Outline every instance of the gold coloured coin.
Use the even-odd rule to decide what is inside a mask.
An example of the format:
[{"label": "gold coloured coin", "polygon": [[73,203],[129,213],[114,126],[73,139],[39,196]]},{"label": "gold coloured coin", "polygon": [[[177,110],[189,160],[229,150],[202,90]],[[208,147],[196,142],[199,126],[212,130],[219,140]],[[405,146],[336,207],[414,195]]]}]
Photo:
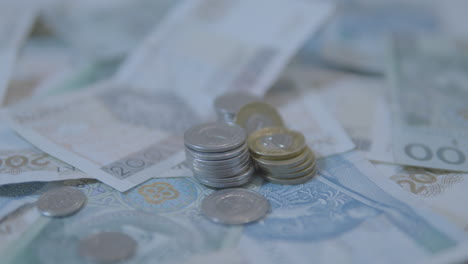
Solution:
[{"label": "gold coloured coin", "polygon": [[248,146],[255,158],[269,160],[282,160],[294,158],[302,153],[306,147],[305,139],[302,133],[284,128],[285,127],[272,127],[268,128],[264,128],[255,132],[248,137]]},{"label": "gold coloured coin", "polygon": [[285,125],[279,113],[275,108],[268,104],[263,102],[253,102],[243,106],[239,111],[236,117],[235,123],[244,129],[249,134],[260,129],[267,127],[281,127]]},{"label": "gold coloured coin", "polygon": [[302,177],[289,179],[282,179],[271,177],[270,175],[266,174],[263,175],[264,179],[265,179],[270,182],[275,184],[288,185],[296,185],[305,183],[314,177],[316,173],[316,169],[314,168],[311,172],[306,175]]},{"label": "gold coloured coin", "polygon": [[298,166],[304,163],[305,161],[310,160],[314,160],[316,159],[314,154],[313,153],[310,149],[311,148],[306,147],[302,152],[298,154],[299,155],[290,159],[278,160],[268,160],[260,158],[254,158],[257,164],[261,167],[265,167],[273,170],[274,169],[290,169]]}]

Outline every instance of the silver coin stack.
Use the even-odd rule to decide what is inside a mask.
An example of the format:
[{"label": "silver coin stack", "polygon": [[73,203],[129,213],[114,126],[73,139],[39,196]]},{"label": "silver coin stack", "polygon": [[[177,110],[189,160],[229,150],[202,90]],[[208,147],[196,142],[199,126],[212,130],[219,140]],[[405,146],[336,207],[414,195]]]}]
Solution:
[{"label": "silver coin stack", "polygon": [[194,176],[201,184],[215,188],[228,188],[241,186],[251,181],[255,170],[250,155],[246,142],[246,135],[243,129],[237,126],[219,122],[197,125],[187,130],[184,135],[185,150],[187,162],[192,171]]}]

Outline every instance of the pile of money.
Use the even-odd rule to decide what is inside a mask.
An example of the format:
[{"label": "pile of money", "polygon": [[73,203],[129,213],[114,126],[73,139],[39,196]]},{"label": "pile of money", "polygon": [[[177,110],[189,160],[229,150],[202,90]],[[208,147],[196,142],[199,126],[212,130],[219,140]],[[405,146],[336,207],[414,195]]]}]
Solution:
[{"label": "pile of money", "polygon": [[246,135],[242,128],[237,126],[219,122],[197,125],[187,130],[184,135],[185,149],[186,159],[192,171],[195,178],[201,183],[207,186],[215,188],[227,188],[241,186],[251,181],[253,175],[255,170],[250,157],[246,142]]},{"label": "pile of money", "polygon": [[250,135],[248,139],[248,146],[257,165],[263,173],[262,176],[267,180],[274,183],[279,184],[291,185],[304,183],[313,178],[316,172],[316,159],[314,154],[306,144],[305,139],[302,133],[282,127],[272,127],[261,129]]},{"label": "pile of money", "polygon": [[214,102],[214,106],[219,121],[224,122],[230,123],[234,123],[236,119],[237,114],[243,106],[249,103],[260,100],[260,98],[252,94],[245,92],[229,92],[221,95],[216,98]]},{"label": "pile of money", "polygon": [[253,102],[243,106],[239,111],[236,117],[236,124],[245,129],[248,135],[257,130],[262,128],[269,127],[280,127],[284,126],[284,124],[281,116],[275,108],[269,104],[264,102]]}]

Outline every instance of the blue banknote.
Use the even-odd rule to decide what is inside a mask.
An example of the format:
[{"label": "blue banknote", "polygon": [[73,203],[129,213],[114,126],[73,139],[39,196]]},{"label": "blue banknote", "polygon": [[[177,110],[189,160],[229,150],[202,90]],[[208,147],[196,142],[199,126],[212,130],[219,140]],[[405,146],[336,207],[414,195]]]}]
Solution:
[{"label": "blue banknote", "polygon": [[5,258],[10,263],[86,263],[86,259],[76,250],[80,239],[101,231],[119,231],[131,236],[138,244],[136,254],[124,263],[180,263],[193,257],[230,248],[236,249],[247,263],[359,263],[366,262],[389,263],[412,263],[426,260],[454,249],[465,243],[465,235],[442,219],[423,208],[415,208],[410,203],[397,199],[371,181],[366,174],[379,172],[357,152],[333,156],[317,161],[319,176],[307,183],[294,186],[287,186],[265,183],[259,178],[246,187],[262,193],[271,203],[271,212],[261,221],[243,226],[228,226],[212,223],[201,214],[199,209],[202,199],[214,191],[201,186],[191,177],[153,179],[125,193],[118,192],[104,184],[89,180],[75,180],[52,184],[74,186],[87,194],[88,201],[84,209],[71,217],[55,219],[43,217],[9,248]]}]

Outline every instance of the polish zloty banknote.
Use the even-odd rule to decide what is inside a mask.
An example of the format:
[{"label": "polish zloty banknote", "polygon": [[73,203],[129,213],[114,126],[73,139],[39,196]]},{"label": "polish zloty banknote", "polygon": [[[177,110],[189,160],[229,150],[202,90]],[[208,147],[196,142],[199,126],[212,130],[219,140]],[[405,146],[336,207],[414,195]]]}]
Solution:
[{"label": "polish zloty banknote", "polygon": [[[124,191],[152,177],[159,177],[170,168],[183,160],[182,136],[185,129],[199,122],[211,112],[213,95],[203,90],[186,90],[185,86],[169,86],[170,82],[187,81],[187,87],[193,88],[199,80],[200,74],[183,75],[190,69],[183,67],[172,69],[170,63],[180,56],[187,65],[187,58],[182,51],[178,53],[163,51],[164,57],[160,59],[150,56],[151,62],[163,63],[159,67],[148,65],[131,57],[124,65],[122,72],[133,72],[125,85],[122,78],[98,85],[94,89],[80,94],[61,96],[17,107],[10,111],[10,123],[21,135],[40,148],[119,190]],[[258,31],[275,36],[283,33],[289,36],[288,44],[298,46],[301,40],[312,28],[316,28],[331,10],[331,6],[327,4],[297,1],[292,4],[283,0],[277,0],[273,3],[259,2],[251,6],[249,1],[219,1],[214,6],[205,1],[185,1],[176,8],[149,39],[150,43],[163,44],[177,36],[174,40],[178,45],[189,43],[180,39],[184,34],[180,35],[173,30],[175,26],[184,29],[188,36],[196,35],[196,40],[206,40],[198,34],[206,31],[196,31],[206,26],[210,36],[219,36],[211,31],[230,33],[229,39],[221,37],[222,41],[216,43],[215,47],[224,47],[223,43],[236,43],[244,38],[255,42],[264,38],[271,40],[267,35],[257,35]],[[270,23],[263,22],[251,30],[244,30],[247,17],[256,17],[251,11],[261,7],[260,3],[269,5],[269,11],[283,18],[267,16],[276,27],[271,28]],[[278,63],[284,64],[295,49],[282,49],[271,69],[280,70]],[[211,72],[223,71],[225,65],[214,64],[209,67]],[[249,67],[243,68],[251,76],[264,76]],[[215,86],[232,89],[240,87],[230,87],[217,81]],[[310,20],[309,8],[319,13]],[[205,48],[207,47],[192,44],[183,48],[190,49],[194,47]],[[154,80],[142,82],[149,74]],[[159,48],[150,50],[154,53],[165,49]],[[300,34],[292,30],[297,25]],[[211,55],[216,49],[208,49]],[[171,42],[170,48],[175,48],[175,44]],[[169,75],[167,69],[175,70]],[[230,67],[228,72],[237,72]],[[141,56],[137,50],[135,58]],[[204,68],[190,67],[191,70]],[[252,52],[259,47],[254,45]],[[243,57],[235,55],[235,59]],[[288,33],[295,33],[294,37]],[[138,67],[131,67],[135,63]]]},{"label": "polish zloty banknote", "polygon": [[261,96],[275,80],[282,69],[310,34],[316,32],[333,10],[333,4],[323,1],[273,0],[250,1],[246,0],[219,0],[196,1],[185,1],[184,6],[179,8],[165,19],[154,33],[149,36],[124,64],[117,76],[118,81],[144,86],[150,86],[156,89],[174,90],[181,93],[190,93],[201,91],[218,94],[231,90],[244,90]]},{"label": "polish zloty banknote", "polygon": [[239,246],[251,263],[366,263],[372,262],[385,263],[408,263],[423,262],[453,250],[465,249],[466,235],[448,222],[425,210],[421,210],[423,206],[406,198],[405,193],[388,193],[387,183],[377,185],[372,177],[383,179],[378,171],[360,153],[354,152],[317,160],[318,176],[307,183],[295,186],[282,186],[269,183],[260,187],[259,191],[269,199],[273,210],[263,221],[246,226],[240,237]]},{"label": "polish zloty banknote", "polygon": [[[105,231],[115,231],[122,232],[132,237],[138,245],[136,254],[124,263],[176,263],[203,258],[207,254],[214,255],[218,252],[235,251],[245,263],[376,263],[410,263],[423,262],[461,248],[466,238],[458,229],[421,207],[413,207],[413,201],[398,199],[371,181],[370,177],[380,173],[361,154],[355,152],[317,160],[318,174],[316,178],[304,184],[293,186],[265,184],[258,178],[246,187],[258,191],[268,199],[272,207],[271,212],[259,222],[243,226],[226,226],[212,223],[200,214],[200,202],[213,191],[198,184],[194,179],[185,177],[153,179],[126,193],[117,192],[104,184],[86,180],[67,181],[62,185],[78,187],[88,195],[87,206],[72,217],[59,219],[41,217],[18,239],[8,246],[2,255],[5,263],[64,263],[82,263],[85,259],[76,252],[80,240],[94,233]],[[405,192],[397,196],[406,199]]]},{"label": "polish zloty banknote", "polygon": [[[0,123],[0,185],[7,184],[38,181],[53,181],[82,178],[90,178],[90,177],[74,167],[63,162],[45,153],[17,135],[13,130],[5,125]],[[114,61],[97,62],[90,65],[82,66],[69,73],[59,80],[54,80],[53,85],[49,79],[44,80],[48,85],[47,89],[40,89],[34,92],[36,97],[62,93],[81,89],[101,79],[109,76],[116,70],[119,60]],[[9,87],[11,90],[15,87]]]},{"label": "polish zloty banknote", "polygon": [[416,195],[429,205],[435,212],[445,216],[460,227],[466,232],[468,232],[468,212],[464,209],[464,202],[468,200],[468,196],[466,190],[468,187],[468,174],[447,171],[434,169],[427,169],[415,167],[393,165],[389,164],[378,163],[374,165],[382,172],[382,175],[401,186],[406,191]]},{"label": "polish zloty banknote", "polygon": [[122,192],[153,177],[158,177],[170,167],[184,160],[182,136],[185,130],[195,124],[201,122],[202,113],[192,106],[194,102],[188,103],[188,100],[196,100],[195,96],[184,98],[168,91],[162,91],[132,87],[108,82],[104,82],[79,93],[54,96],[35,103],[28,103],[10,110],[10,123],[17,132],[44,151],[76,167],[92,177],[100,180]]},{"label": "polish zloty banknote", "polygon": [[[305,135],[307,143],[318,157],[325,157],[331,155],[348,151],[356,147],[341,125],[327,111],[322,105],[319,97],[309,92],[300,93],[300,97],[293,99],[288,99],[280,103],[276,99],[278,109],[287,127],[301,132]],[[274,94],[270,93],[265,100],[273,100]]]},{"label": "polish zloty banknote", "polygon": [[[72,186],[80,189],[87,195],[88,199],[86,206],[76,214],[69,218],[53,219],[40,216],[34,224],[12,244],[7,247],[2,253],[2,263],[28,263],[32,261],[36,263],[82,263],[86,261],[85,256],[79,255],[77,249],[80,240],[94,233],[105,231],[121,232],[130,236],[137,242],[137,249],[133,257],[122,263],[199,263],[203,260],[213,260],[221,256],[228,256],[237,251],[232,247],[241,227],[237,226],[226,226],[212,223],[201,215],[199,210],[202,199],[214,191],[198,184],[194,178],[165,178],[153,179],[126,193],[121,193],[104,184],[95,181],[83,180],[67,181],[63,183],[52,183],[48,185],[64,186]],[[258,189],[260,178],[254,183],[250,184],[249,188]],[[242,263],[239,253],[232,263]],[[56,250],[59,245],[63,250]]]},{"label": "polish zloty banknote", "polygon": [[38,10],[34,2],[28,3],[22,0],[17,2],[11,1],[1,1],[0,4],[0,104],[3,104],[4,97],[13,71],[14,65],[18,52],[32,27],[37,15]]},{"label": "polish zloty banknote", "polygon": [[380,79],[347,74],[340,72],[322,69],[315,66],[302,63],[298,63],[288,67],[282,76],[286,86],[294,87],[307,92],[313,92],[321,101],[343,127],[352,139],[357,148],[362,151],[367,152],[372,144],[371,134],[372,126],[372,121],[377,104],[376,102],[383,94],[383,90],[385,83]]},{"label": "polish zloty banknote", "polygon": [[468,49],[466,44],[441,38],[436,38],[400,36],[394,39],[390,61],[389,73],[391,97],[392,123],[392,150],[395,163],[414,166],[459,171],[468,171],[468,74]]}]

